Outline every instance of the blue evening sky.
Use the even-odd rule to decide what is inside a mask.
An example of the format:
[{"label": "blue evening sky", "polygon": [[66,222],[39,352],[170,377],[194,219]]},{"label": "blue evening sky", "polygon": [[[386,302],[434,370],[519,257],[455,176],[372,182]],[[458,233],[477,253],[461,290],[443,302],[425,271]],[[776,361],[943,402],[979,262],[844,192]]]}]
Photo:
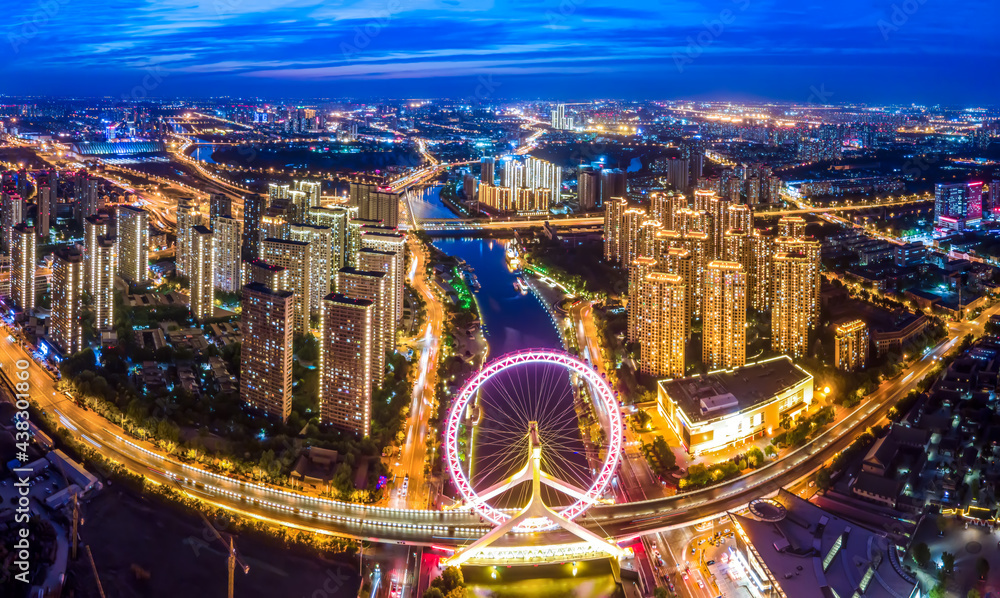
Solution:
[{"label": "blue evening sky", "polygon": [[995,103],[1000,95],[1000,3],[995,0],[651,0],[643,2],[612,0],[1,0],[0,93],[124,95],[141,86],[148,95],[259,95],[263,97],[473,97],[563,99],[622,98],[748,98],[815,101],[817,90],[829,102]]}]

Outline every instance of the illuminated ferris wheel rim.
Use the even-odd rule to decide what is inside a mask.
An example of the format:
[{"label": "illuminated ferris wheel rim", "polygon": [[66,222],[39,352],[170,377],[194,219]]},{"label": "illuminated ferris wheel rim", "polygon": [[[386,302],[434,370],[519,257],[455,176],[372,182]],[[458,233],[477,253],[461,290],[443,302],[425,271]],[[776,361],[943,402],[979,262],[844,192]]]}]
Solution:
[{"label": "illuminated ferris wheel rim", "polygon": [[[496,525],[501,525],[512,517],[481,500],[462,468],[458,448],[458,437],[464,414],[476,393],[488,380],[503,371],[526,364],[545,364],[561,366],[583,377],[593,390],[595,402],[599,402],[608,415],[609,423],[606,457],[593,483],[577,501],[556,511],[562,517],[569,520],[577,518],[602,497],[614,476],[621,456],[622,442],[622,427],[620,410],[614,392],[606,380],[588,364],[577,358],[562,351],[539,349],[532,349],[507,354],[487,364],[463,386],[449,411],[445,429],[445,452],[446,462],[453,481],[467,503],[485,519]],[[552,522],[535,521],[519,525],[514,531],[538,531],[555,527]]]}]

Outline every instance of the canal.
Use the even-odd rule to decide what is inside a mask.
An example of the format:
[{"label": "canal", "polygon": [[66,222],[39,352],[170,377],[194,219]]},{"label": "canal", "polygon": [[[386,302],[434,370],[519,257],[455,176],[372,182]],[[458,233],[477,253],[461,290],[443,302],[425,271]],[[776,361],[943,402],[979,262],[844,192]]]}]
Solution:
[{"label": "canal", "polygon": [[[543,466],[551,474],[576,485],[589,486],[591,473],[587,463],[574,404],[575,395],[565,371],[553,366],[520,366],[497,375],[485,385],[479,395],[479,420],[473,441],[474,446],[473,485],[478,489],[486,488],[514,473],[527,462],[527,422],[538,421],[543,432]],[[437,239],[433,245],[445,253],[465,261],[474,273],[481,287],[475,293],[485,337],[489,346],[489,359],[495,359],[512,352],[530,349],[563,349],[556,325],[545,306],[531,293],[522,294],[515,286],[518,276],[507,267],[506,256],[509,239]],[[440,200],[440,187],[432,187],[411,198],[410,204],[416,217],[440,219],[457,217]],[[527,487],[498,498],[496,504],[524,506]],[[546,502],[564,502],[564,498],[545,491]]]}]

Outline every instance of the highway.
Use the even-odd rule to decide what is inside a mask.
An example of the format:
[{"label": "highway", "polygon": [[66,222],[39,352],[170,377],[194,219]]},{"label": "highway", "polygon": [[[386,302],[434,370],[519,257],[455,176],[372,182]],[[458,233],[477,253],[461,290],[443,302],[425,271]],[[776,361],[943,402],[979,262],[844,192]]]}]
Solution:
[{"label": "highway", "polygon": [[[540,226],[546,222],[559,227],[585,227],[603,225],[604,221],[603,215],[577,216],[509,217],[504,218],[444,219],[428,219],[419,221],[419,227],[426,231],[434,231],[499,230],[513,230]],[[875,208],[894,207],[924,203],[931,200],[920,199],[895,202],[825,207],[812,207],[806,206],[778,210],[754,211],[754,217],[759,219],[808,214],[832,214],[845,212],[869,210]],[[840,220],[850,226],[850,222]]]},{"label": "highway", "polygon": [[[462,546],[486,533],[491,527],[467,510],[437,511],[407,508],[407,504],[425,503],[426,483],[410,483],[416,496],[390,503],[390,507],[372,507],[341,502],[215,474],[165,455],[148,443],[129,438],[121,429],[59,393],[49,373],[32,361],[19,345],[6,335],[0,341],[0,358],[7,373],[18,359],[29,359],[30,394],[35,406],[56,418],[75,437],[134,472],[154,482],[169,485],[213,505],[276,524],[328,534],[383,543],[434,546]],[[668,530],[716,517],[720,512],[741,508],[750,500],[796,482],[812,472],[850,444],[861,430],[881,422],[890,407],[918,384],[944,355],[966,334],[980,334],[990,315],[1000,312],[1000,305],[988,309],[976,320],[952,324],[949,337],[893,379],[886,382],[850,415],[832,426],[813,442],[750,474],[715,487],[676,496],[592,508],[580,523],[602,535],[625,541],[646,534]],[[414,478],[422,477],[428,418],[433,400],[432,372],[444,316],[422,276],[422,252],[415,252],[414,287],[428,301],[429,315],[421,336],[421,378],[415,386],[408,425],[407,448],[400,457],[400,467]],[[549,542],[576,541],[561,531],[540,537],[510,536],[504,542]],[[537,225],[538,221],[496,221],[488,224],[496,227]],[[558,223],[603,222],[602,217],[562,218]],[[598,368],[602,367],[599,349],[588,341],[587,349]],[[581,306],[577,316],[585,316],[586,306]],[[596,333],[589,330],[583,335],[595,339]],[[579,317],[585,327],[589,317]],[[424,179],[416,176],[407,185]],[[444,166],[439,164],[423,174]]]},{"label": "highway", "polygon": [[[436,511],[362,506],[325,499],[211,473],[161,454],[151,444],[128,438],[122,430],[91,411],[85,410],[57,391],[51,375],[32,361],[29,368],[31,397],[36,407],[56,417],[74,436],[130,470],[157,483],[179,486],[184,492],[209,503],[273,523],[330,534],[385,543],[433,546],[461,546],[491,529],[466,510]],[[711,488],[672,497],[608,506],[596,506],[582,518],[582,524],[604,535],[623,540],[712,518],[723,511],[741,508],[751,499],[773,492],[806,476],[849,445],[860,431],[881,421],[892,404],[910,391],[965,334],[980,334],[990,315],[1000,312],[999,304],[985,311],[977,320],[952,324],[950,337],[907,368],[896,378],[883,384],[855,412],[823,433],[818,439],[786,457],[737,480]],[[0,355],[6,372],[11,371],[16,360],[28,358],[23,349],[6,336],[0,340]],[[569,541],[569,537],[560,531],[545,535],[546,542]],[[507,541],[524,541],[524,537],[511,537]]]},{"label": "highway", "polygon": [[404,508],[408,505],[415,508],[426,508],[433,497],[424,472],[427,453],[426,441],[429,430],[429,418],[436,404],[435,393],[438,358],[444,323],[444,312],[441,304],[430,288],[426,273],[427,257],[423,244],[410,237],[408,241],[413,259],[409,277],[412,285],[424,301],[426,309],[426,321],[414,341],[420,352],[417,376],[412,396],[409,415],[406,425],[406,438],[399,457],[395,462],[397,474],[401,476],[409,474],[408,496],[399,496],[400,479],[390,498],[389,505],[395,508]]}]

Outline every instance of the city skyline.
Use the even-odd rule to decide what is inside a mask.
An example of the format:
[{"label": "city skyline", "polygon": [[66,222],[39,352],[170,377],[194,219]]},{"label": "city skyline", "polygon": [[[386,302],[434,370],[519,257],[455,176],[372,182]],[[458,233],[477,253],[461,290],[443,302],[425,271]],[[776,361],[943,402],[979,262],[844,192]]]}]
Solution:
[{"label": "city skyline", "polygon": [[11,573],[0,580],[1,596],[368,596],[376,598],[507,596],[983,598],[1000,586],[1000,313],[1000,86],[992,76],[1000,50],[993,28],[1000,7],[979,0],[951,5],[920,0],[846,0],[842,3],[730,0],[614,3],[610,0],[145,0],[132,2],[34,0],[8,10],[0,44],[0,424],[0,550]]},{"label": "city skyline", "polygon": [[[997,15],[998,6],[983,2],[943,5],[923,1],[873,3],[866,0],[852,0],[833,9],[778,0],[733,0],[704,6],[677,2],[628,7],[604,1],[522,2],[447,2],[440,0],[324,3],[319,1],[222,0],[190,6],[180,2],[149,3],[126,12],[58,0],[12,7],[0,52],[5,58],[1,72],[10,94],[105,95],[129,98],[220,95],[280,97],[444,97],[486,102],[501,98],[590,99],[605,96],[608,88],[628,99],[712,98],[767,99],[819,104],[844,102],[951,103],[966,105],[993,100],[998,88],[985,74],[996,62],[1000,47],[987,26]],[[934,80],[977,82],[973,85],[934,85]],[[252,58],[242,51],[253,46]]]}]

